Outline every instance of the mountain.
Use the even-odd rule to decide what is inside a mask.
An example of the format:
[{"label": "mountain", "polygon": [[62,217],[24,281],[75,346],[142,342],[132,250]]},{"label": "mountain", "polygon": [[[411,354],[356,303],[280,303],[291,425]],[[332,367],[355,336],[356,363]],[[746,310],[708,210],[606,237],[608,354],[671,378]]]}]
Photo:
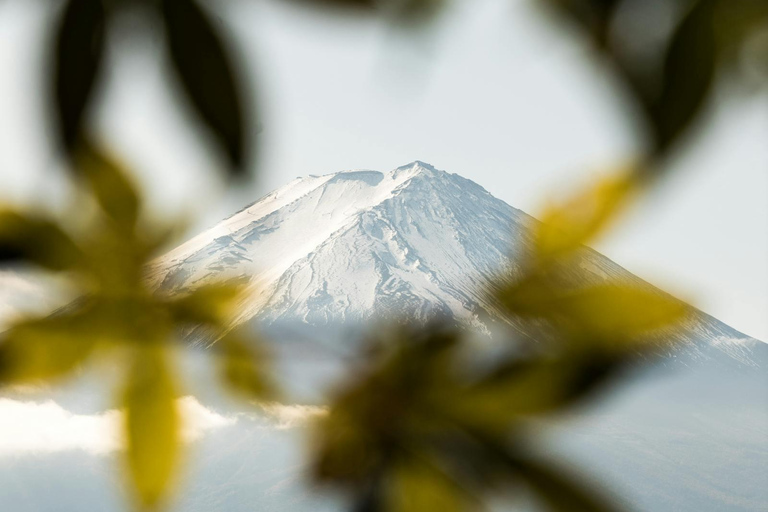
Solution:
[{"label": "mountain", "polygon": [[[312,326],[362,322],[375,318],[401,316],[424,319],[436,314],[447,315],[468,326],[486,330],[499,315],[483,292],[500,270],[516,271],[516,257],[531,246],[527,227],[537,220],[496,198],[474,182],[417,161],[387,173],[372,171],[348,171],[296,179],[253,203],[155,261],[150,274],[155,286],[168,291],[184,290],[215,279],[241,279],[249,282],[249,299],[240,312],[239,322],[254,319],[267,326],[277,323],[296,322]],[[686,338],[699,356],[708,357],[712,349],[749,364],[756,341],[703,313],[689,327]],[[586,249],[579,254],[580,281],[598,282],[610,278],[642,284],[641,280],[597,252]]]}]

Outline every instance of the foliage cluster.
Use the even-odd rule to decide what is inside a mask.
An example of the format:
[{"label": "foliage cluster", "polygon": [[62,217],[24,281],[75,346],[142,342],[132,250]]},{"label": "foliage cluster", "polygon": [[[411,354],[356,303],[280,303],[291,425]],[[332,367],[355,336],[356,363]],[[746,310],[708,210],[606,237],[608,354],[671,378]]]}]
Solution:
[{"label": "foliage cluster", "polygon": [[[378,336],[380,349],[331,401],[330,413],[314,429],[314,474],[318,481],[348,490],[358,511],[465,510],[479,508],[486,495],[516,482],[529,486],[551,510],[597,511],[614,509],[592,489],[531,454],[527,420],[555,414],[594,395],[642,354],[654,354],[654,344],[670,342],[672,333],[690,313],[689,307],[671,298],[616,282],[580,286],[572,281],[574,255],[608,228],[628,202],[666,168],[666,161],[702,118],[720,72],[743,82],[755,76],[739,72],[740,64],[768,28],[768,4],[762,0],[548,0],[541,2],[564,22],[576,26],[614,73],[648,132],[648,149],[631,169],[599,182],[544,212],[533,234],[536,249],[522,262],[523,274],[501,277],[491,293],[508,316],[542,334],[524,357],[506,355],[479,369],[469,364],[466,335],[443,325],[399,327]],[[142,217],[141,197],[122,168],[93,142],[87,124],[89,105],[104,66],[106,40],[115,17],[132,7],[160,20],[167,52],[194,111],[227,157],[232,175],[242,174],[247,166],[246,122],[241,91],[221,29],[197,0],[65,0],[55,31],[50,98],[59,139],[77,177],[82,198],[94,207],[66,226],[43,214],[0,209],[0,262],[21,262],[64,273],[82,297],[53,315],[18,321],[0,339],[0,386],[69,376],[83,363],[117,356],[125,373],[118,400],[125,413],[127,473],[141,508],[158,508],[165,503],[178,466],[180,419],[173,403],[179,392],[173,361],[181,329],[202,326],[216,336],[222,381],[248,398],[258,400],[274,395],[259,342],[230,329],[242,288],[214,283],[180,296],[164,296],[149,288],[145,279],[146,263],[172,232]],[[302,0],[316,9],[355,9],[401,22],[426,21],[438,15],[444,0]]]}]

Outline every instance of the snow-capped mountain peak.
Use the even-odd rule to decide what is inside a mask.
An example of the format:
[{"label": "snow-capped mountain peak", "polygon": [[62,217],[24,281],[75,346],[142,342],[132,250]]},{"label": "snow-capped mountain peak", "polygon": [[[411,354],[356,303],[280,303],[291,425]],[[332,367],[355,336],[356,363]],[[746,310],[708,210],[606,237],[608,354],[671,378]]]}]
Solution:
[{"label": "snow-capped mountain peak", "polygon": [[[418,160],[387,173],[367,170],[355,170],[296,179],[251,204],[157,260],[151,272],[156,287],[167,290],[182,290],[216,279],[241,279],[249,282],[249,301],[241,307],[240,322],[254,318],[267,325],[280,321],[299,322],[312,325],[362,321],[391,315],[422,319],[438,314],[454,318],[462,324],[484,328],[495,312],[483,292],[502,269],[515,269],[515,255],[531,246],[527,228],[535,219],[499,200],[470,180],[442,171]],[[741,350],[742,344],[729,341],[751,339],[704,314],[691,328],[692,337],[705,339],[719,350]],[[585,281],[617,278],[642,283],[639,279],[595,251],[586,250],[578,257]]]}]

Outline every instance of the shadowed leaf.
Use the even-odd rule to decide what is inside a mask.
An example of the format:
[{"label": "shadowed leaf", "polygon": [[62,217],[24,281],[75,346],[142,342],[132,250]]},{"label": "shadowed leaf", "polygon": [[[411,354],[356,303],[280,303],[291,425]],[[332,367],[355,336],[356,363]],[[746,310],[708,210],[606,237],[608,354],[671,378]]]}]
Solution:
[{"label": "shadowed leaf", "polygon": [[230,161],[232,171],[239,172],[244,171],[244,133],[242,113],[242,103],[228,56],[216,30],[208,16],[194,0],[162,0],[162,8],[172,62],[193,105],[203,121],[222,145]]},{"label": "shadowed leaf", "polygon": [[575,479],[549,466],[527,459],[512,456],[508,456],[507,461],[510,469],[533,490],[536,496],[553,512],[616,512],[620,510],[601,497],[594,491],[584,486]]},{"label": "shadowed leaf", "polygon": [[54,103],[57,116],[59,134],[66,150],[70,153],[74,150],[82,134],[84,117],[101,64],[104,50],[106,16],[102,0],[68,0],[64,8],[56,39],[54,70]]},{"label": "shadowed leaf", "polygon": [[177,322],[182,323],[205,324],[215,327],[225,328],[231,320],[232,312],[238,300],[242,295],[244,287],[234,284],[212,284],[200,286],[188,294],[174,299],[169,302],[169,307]]},{"label": "shadowed leaf", "polygon": [[259,351],[237,332],[230,332],[217,342],[216,346],[221,350],[220,356],[220,371],[223,382],[233,392],[251,400],[259,400],[270,399],[274,397],[275,391],[273,384],[266,374],[267,359],[265,355]]},{"label": "shadowed leaf", "polygon": [[159,506],[169,493],[173,477],[177,468],[180,449],[180,418],[175,402],[177,395],[175,382],[169,366],[167,349],[160,345],[146,345],[137,347],[133,365],[127,377],[128,381],[122,399],[125,410],[125,428],[127,444],[127,458],[129,473],[137,494],[142,505],[148,508]]},{"label": "shadowed leaf", "polygon": [[58,225],[45,219],[32,216],[23,215],[17,212],[0,210],[0,262],[21,261],[41,266],[53,270],[64,270],[73,268],[80,262],[81,252],[74,242]]},{"label": "shadowed leaf", "polygon": [[665,59],[663,75],[663,88],[658,98],[650,103],[649,114],[653,125],[657,152],[663,152],[673,145],[700,113],[711,89],[716,69],[717,47],[714,16],[716,0],[698,0],[693,5],[674,33]]}]

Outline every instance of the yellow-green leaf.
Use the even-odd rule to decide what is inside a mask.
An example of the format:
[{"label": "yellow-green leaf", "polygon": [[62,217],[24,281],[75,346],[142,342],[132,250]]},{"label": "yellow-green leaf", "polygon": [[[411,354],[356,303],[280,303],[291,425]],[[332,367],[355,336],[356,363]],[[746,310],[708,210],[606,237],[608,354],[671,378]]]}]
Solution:
[{"label": "yellow-green leaf", "polygon": [[215,344],[220,350],[220,371],[223,382],[233,392],[249,399],[261,400],[272,398],[275,392],[274,386],[266,374],[267,357],[260,348],[255,345],[253,341],[250,342],[238,332],[230,332]]},{"label": "yellow-green leaf", "polygon": [[160,344],[149,344],[136,347],[135,356],[122,399],[125,411],[125,426],[128,470],[137,495],[142,506],[149,508],[161,505],[168,495],[177,472],[180,452],[180,418],[176,403],[177,394],[175,378],[169,366],[167,348]]},{"label": "yellow-green leaf", "polygon": [[402,462],[394,469],[393,484],[387,497],[387,505],[384,509],[388,512],[421,512],[428,511],[451,512],[460,512],[468,509],[466,495],[443,473],[432,465],[417,459]]},{"label": "yellow-green leaf", "polygon": [[561,299],[559,308],[563,316],[573,320],[580,335],[607,341],[633,340],[656,332],[662,329],[674,328],[692,313],[692,307],[672,297],[649,288],[608,284],[583,290]]},{"label": "yellow-green leaf", "polygon": [[545,211],[541,217],[541,223],[537,224],[534,229],[536,256],[543,261],[562,256],[579,248],[600,233],[614,218],[627,201],[637,185],[633,173],[625,172],[620,174],[602,179],[561,204],[552,206]]},{"label": "yellow-green leaf", "polygon": [[79,166],[79,171],[83,174],[97,201],[102,210],[114,221],[118,229],[131,231],[135,226],[141,207],[140,197],[135,187],[131,182],[124,167],[103,151],[91,144],[82,143],[77,151],[75,164]]},{"label": "yellow-green leaf", "polygon": [[20,322],[7,331],[0,343],[0,384],[17,384],[40,380],[47,380],[62,377],[71,373],[91,355],[98,342],[98,336],[88,326],[87,319],[79,315],[63,315]]},{"label": "yellow-green leaf", "polygon": [[242,298],[244,287],[238,284],[221,283],[217,284],[204,285],[181,297],[172,299],[169,303],[169,307],[176,320],[181,323],[198,324],[205,324],[217,327],[225,327],[231,322],[233,313],[238,300]]}]

